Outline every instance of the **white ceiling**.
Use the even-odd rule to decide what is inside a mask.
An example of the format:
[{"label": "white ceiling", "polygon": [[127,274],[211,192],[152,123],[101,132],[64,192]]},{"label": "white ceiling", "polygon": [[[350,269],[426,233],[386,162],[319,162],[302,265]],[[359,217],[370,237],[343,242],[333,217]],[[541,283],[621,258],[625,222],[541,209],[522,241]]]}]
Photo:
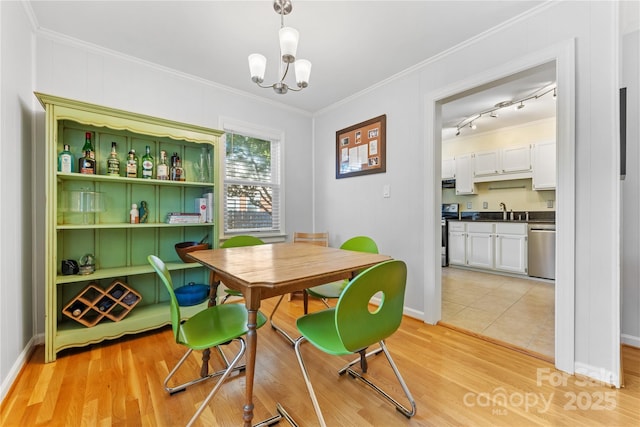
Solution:
[{"label": "white ceiling", "polygon": [[[277,35],[281,18],[273,11],[272,0],[239,1],[28,1],[38,30],[56,37],[70,38],[121,54],[130,56],[240,91],[267,98],[310,113],[314,113],[420,64],[426,60],[546,2],[535,1],[327,1],[293,0],[293,12],[284,19],[286,25],[296,28],[301,34],[297,57],[311,60],[313,64],[309,87],[303,91],[277,95],[270,89],[261,89],[251,82],[248,69],[247,56],[255,52],[264,54],[267,58],[266,84],[277,80],[278,41]],[[492,88],[474,94],[465,101],[458,99],[443,107],[443,123],[450,123],[460,118],[491,107],[498,102],[518,97],[543,81],[549,81],[549,75],[543,73],[509,82],[499,90]]]}]

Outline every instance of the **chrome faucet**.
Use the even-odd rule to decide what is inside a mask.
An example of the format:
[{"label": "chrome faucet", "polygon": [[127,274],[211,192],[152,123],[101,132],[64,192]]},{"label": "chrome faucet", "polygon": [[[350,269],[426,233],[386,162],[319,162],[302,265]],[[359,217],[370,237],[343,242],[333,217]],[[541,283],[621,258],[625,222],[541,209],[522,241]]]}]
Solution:
[{"label": "chrome faucet", "polygon": [[507,219],[507,209],[505,203],[502,202],[499,204],[501,209],[503,213],[503,220],[506,221]]}]

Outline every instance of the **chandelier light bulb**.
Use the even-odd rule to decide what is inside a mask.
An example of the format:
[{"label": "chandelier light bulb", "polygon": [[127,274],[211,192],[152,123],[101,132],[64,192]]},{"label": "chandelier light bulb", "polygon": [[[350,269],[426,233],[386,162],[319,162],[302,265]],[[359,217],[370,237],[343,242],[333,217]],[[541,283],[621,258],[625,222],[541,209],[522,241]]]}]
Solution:
[{"label": "chandelier light bulb", "polygon": [[282,57],[282,61],[285,63],[291,63],[295,62],[295,58],[296,54],[299,37],[298,31],[293,28],[289,27],[284,27],[279,30],[280,49]]},{"label": "chandelier light bulb", "polygon": [[296,80],[298,87],[303,88],[308,86],[311,68],[312,65],[310,61],[304,59],[300,59],[295,62],[295,70]]},{"label": "chandelier light bulb", "polygon": [[263,55],[254,53],[248,56],[248,58],[251,76],[252,81],[256,83],[262,83],[264,79],[264,76],[266,68],[266,59]]}]

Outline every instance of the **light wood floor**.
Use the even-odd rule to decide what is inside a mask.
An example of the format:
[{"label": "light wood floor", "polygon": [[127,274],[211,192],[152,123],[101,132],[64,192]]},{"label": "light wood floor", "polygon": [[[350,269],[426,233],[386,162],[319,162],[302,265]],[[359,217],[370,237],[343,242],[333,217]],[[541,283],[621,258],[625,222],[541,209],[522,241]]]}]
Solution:
[{"label": "light wood floor", "polygon": [[[405,318],[399,331],[386,342],[417,403],[417,413],[410,421],[395,411],[390,404],[348,376],[338,377],[335,371],[345,363],[343,359],[324,355],[309,345],[304,350],[307,365],[329,426],[477,426],[576,425],[637,426],[640,422],[640,349],[623,348],[626,387],[618,390],[558,373],[549,363],[444,327],[427,325],[417,320]],[[1,426],[184,426],[210,388],[210,383],[199,384],[170,397],[162,388],[163,379],[182,354],[182,349],[173,342],[170,330],[165,329],[59,353],[56,363],[44,364],[43,347],[38,347],[1,405]],[[267,325],[260,330],[255,395],[255,420],[264,419],[274,412],[276,402],[280,402],[303,426],[316,426],[317,422],[292,348]],[[229,380],[199,420],[199,425],[233,426],[241,424],[244,386],[244,375],[236,375]],[[370,362],[370,373],[400,397],[391,372],[382,355]],[[293,333],[295,318],[301,314],[301,300],[297,298],[290,303],[285,302],[279,311],[280,324]],[[199,359],[195,356],[186,365],[197,373]],[[263,306],[265,313],[269,313],[274,301],[268,299]],[[312,309],[319,309],[319,302],[311,301]]]},{"label": "light wood floor", "polygon": [[554,361],[555,315],[555,287],[553,283],[533,279],[505,276],[452,267],[442,268],[442,322],[446,324],[518,347],[533,354],[537,354],[549,361]]}]

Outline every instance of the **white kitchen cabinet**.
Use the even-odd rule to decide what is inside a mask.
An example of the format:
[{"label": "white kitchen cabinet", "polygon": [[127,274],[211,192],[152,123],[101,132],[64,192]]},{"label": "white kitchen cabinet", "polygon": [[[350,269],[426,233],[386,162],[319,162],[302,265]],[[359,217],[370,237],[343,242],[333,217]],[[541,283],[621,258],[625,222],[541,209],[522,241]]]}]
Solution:
[{"label": "white kitchen cabinet", "polygon": [[475,194],[475,185],[473,181],[473,154],[464,154],[456,157],[455,159],[456,181],[456,195]]},{"label": "white kitchen cabinet", "polygon": [[495,269],[501,271],[522,274],[527,274],[527,223],[495,223]]},{"label": "white kitchen cabinet", "polygon": [[449,264],[456,265],[466,265],[466,224],[463,222],[455,222],[449,221],[448,248]]},{"label": "white kitchen cabinet", "polygon": [[503,174],[512,173],[531,172],[531,149],[530,145],[525,145],[527,146],[507,147],[502,149],[502,165],[501,170]]},{"label": "white kitchen cabinet", "polygon": [[442,159],[441,179],[442,178],[443,180],[448,179],[454,179],[455,177],[455,159],[453,158]]},{"label": "white kitchen cabinet", "polygon": [[555,141],[549,141],[547,142],[540,142],[533,145],[532,152],[533,176],[533,190],[555,190],[556,186],[556,145]]},{"label": "white kitchen cabinet", "polygon": [[478,152],[474,153],[473,161],[474,167],[474,176],[486,176],[495,175],[499,173],[500,169],[500,150],[493,150],[489,151]]},{"label": "white kitchen cabinet", "polygon": [[488,269],[493,269],[495,264],[494,235],[494,223],[483,222],[481,223],[467,223],[467,229],[466,244],[467,266]]}]

